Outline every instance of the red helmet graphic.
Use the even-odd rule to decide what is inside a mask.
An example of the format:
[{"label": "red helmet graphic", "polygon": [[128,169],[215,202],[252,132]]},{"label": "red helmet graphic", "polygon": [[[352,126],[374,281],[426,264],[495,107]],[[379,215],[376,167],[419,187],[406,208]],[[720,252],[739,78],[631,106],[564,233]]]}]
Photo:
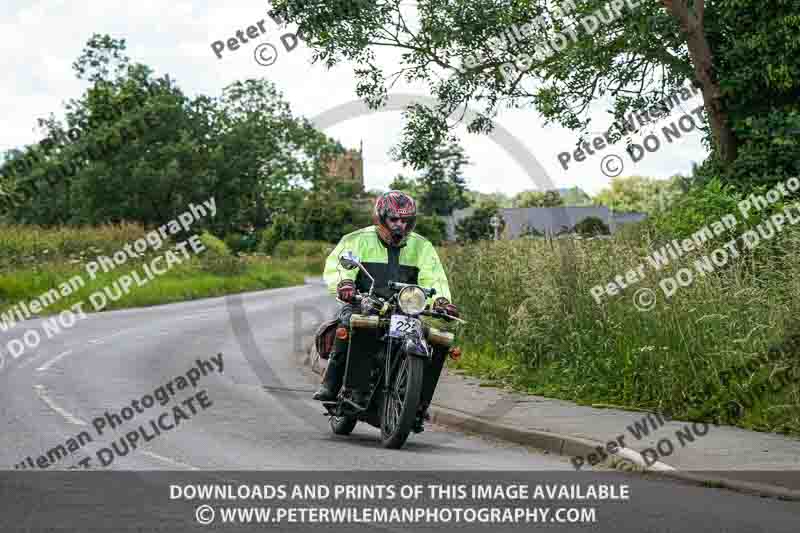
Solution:
[{"label": "red helmet graphic", "polygon": [[[414,200],[408,195],[402,192],[393,190],[385,193],[378,197],[375,204],[373,219],[378,231],[380,238],[387,244],[393,246],[398,246],[403,245],[408,235],[414,230],[416,223],[416,205]],[[400,227],[392,231],[387,223],[387,218],[401,218],[408,221],[404,232]]]}]

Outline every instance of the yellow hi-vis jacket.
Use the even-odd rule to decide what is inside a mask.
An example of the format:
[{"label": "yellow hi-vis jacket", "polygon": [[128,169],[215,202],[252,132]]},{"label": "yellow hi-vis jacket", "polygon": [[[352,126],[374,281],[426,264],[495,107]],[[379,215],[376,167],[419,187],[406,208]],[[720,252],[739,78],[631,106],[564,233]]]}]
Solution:
[{"label": "yellow hi-vis jacket", "polygon": [[388,281],[416,284],[426,288],[435,288],[436,294],[427,301],[430,303],[437,298],[442,297],[452,301],[448,281],[442,265],[433,245],[429,240],[414,232],[409,234],[404,245],[400,248],[387,246],[379,237],[375,225],[345,235],[327,258],[323,274],[329,293],[335,295],[337,285],[341,280],[348,279],[353,280],[359,292],[367,292],[371,284],[370,280],[359,268],[346,270],[339,265],[339,257],[348,250],[358,257],[366,269],[375,279],[375,294],[386,298],[392,293],[388,289]]}]

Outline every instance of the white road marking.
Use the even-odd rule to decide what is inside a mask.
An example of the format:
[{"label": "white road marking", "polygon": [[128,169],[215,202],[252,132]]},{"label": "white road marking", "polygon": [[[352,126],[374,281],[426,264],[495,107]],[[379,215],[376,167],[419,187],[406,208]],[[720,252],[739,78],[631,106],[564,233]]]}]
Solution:
[{"label": "white road marking", "polygon": [[51,409],[63,417],[68,422],[76,425],[87,426],[89,425],[87,423],[77,418],[56,404],[52,399],[47,396],[45,386],[41,385],[34,385],[34,388],[42,401],[48,405]]},{"label": "white road marking", "polygon": [[191,465],[165,457],[159,455],[142,449],[141,453],[156,459],[172,464],[185,467],[191,470],[200,470],[200,469]]},{"label": "white road marking", "polygon": [[[40,351],[40,352],[27,359],[22,363],[18,366],[19,369],[24,368],[30,365],[40,357],[44,352]],[[0,370],[2,367],[2,365],[0,365]],[[2,357],[1,353],[0,357]]]},{"label": "white road marking", "polygon": [[39,372],[45,371],[56,362],[73,352],[72,350],[68,350],[58,355],[54,358],[43,365],[36,369]]}]

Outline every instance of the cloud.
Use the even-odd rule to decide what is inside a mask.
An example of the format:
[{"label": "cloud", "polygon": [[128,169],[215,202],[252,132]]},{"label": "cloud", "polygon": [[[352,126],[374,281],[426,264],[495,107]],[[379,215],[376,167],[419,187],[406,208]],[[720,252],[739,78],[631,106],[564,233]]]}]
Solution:
[{"label": "cloud", "polygon": [[[71,66],[93,33],[107,33],[127,40],[129,57],[149,65],[160,75],[169,73],[189,95],[219,96],[224,86],[242,78],[263,77],[275,83],[292,106],[293,113],[309,117],[355,98],[356,82],[350,65],[339,65],[330,70],[319,64],[310,65],[311,53],[302,42],[291,52],[285,51],[279,36],[295,27],[279,28],[267,15],[268,3],[259,1],[234,3],[145,0],[88,0],[83,2],[10,0],[2,9],[8,14],[0,28],[0,45],[5,52],[0,58],[0,68],[15,81],[0,88],[0,150],[35,142],[42,137],[33,131],[37,118],[51,114],[63,116],[63,102],[80,96],[87,84],[75,78]],[[556,154],[574,145],[574,133],[554,126],[544,126],[535,111],[528,109],[502,111],[496,120],[522,141],[544,167],[557,187],[576,185],[593,192],[609,183],[599,170],[601,155],[564,171],[557,161]],[[399,112],[375,114],[332,127],[328,133],[353,149],[364,139],[366,186],[375,188],[387,185],[403,167],[391,160],[387,150],[399,141],[404,126]],[[468,135],[461,127],[462,138],[473,165],[464,170],[471,187],[486,192],[501,190],[511,193],[534,187],[525,171],[506,152],[485,136]],[[678,146],[670,146],[648,157],[635,169],[635,173],[664,177],[691,167],[691,161],[705,157],[698,134]],[[217,59],[209,43],[228,38],[263,19],[268,32]],[[261,42],[271,42],[280,51],[276,64],[264,68],[253,61],[253,49]],[[383,51],[377,56],[387,72],[396,70],[397,51]],[[426,93],[426,86],[401,82],[396,91]],[[601,119],[605,114],[599,109],[596,116]]]}]

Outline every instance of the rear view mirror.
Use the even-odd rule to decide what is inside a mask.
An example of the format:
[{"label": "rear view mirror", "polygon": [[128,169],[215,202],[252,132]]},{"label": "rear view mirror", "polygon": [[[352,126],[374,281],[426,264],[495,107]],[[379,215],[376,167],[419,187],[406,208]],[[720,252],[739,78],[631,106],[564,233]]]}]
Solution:
[{"label": "rear view mirror", "polygon": [[358,268],[360,261],[358,257],[353,254],[351,250],[347,250],[340,256],[339,261],[342,266],[346,269],[350,270],[351,269]]}]

